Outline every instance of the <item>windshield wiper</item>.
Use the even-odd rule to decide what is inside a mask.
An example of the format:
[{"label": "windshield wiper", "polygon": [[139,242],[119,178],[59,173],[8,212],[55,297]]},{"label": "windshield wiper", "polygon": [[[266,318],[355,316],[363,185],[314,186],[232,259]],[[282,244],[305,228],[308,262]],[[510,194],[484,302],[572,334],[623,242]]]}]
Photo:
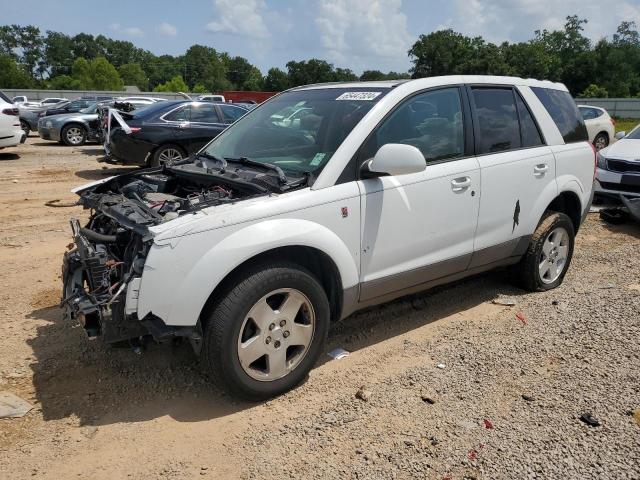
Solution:
[{"label": "windshield wiper", "polygon": [[282,185],[287,184],[288,180],[284,172],[281,168],[276,165],[268,163],[259,162],[245,157],[234,158],[230,157],[225,157],[225,159],[232,162],[236,162],[244,164],[263,168],[269,170],[275,171],[277,173],[279,181]]},{"label": "windshield wiper", "polygon": [[215,161],[216,161],[221,164],[220,173],[224,173],[225,172],[228,165],[227,160],[224,158],[213,155],[206,152],[201,152],[196,154],[196,158],[200,158],[201,157]]}]

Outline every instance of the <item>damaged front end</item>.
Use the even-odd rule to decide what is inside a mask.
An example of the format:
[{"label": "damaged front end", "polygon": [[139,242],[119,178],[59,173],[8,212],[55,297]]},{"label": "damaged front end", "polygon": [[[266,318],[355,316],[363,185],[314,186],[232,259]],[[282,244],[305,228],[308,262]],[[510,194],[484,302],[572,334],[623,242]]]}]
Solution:
[{"label": "damaged front end", "polygon": [[186,337],[197,342],[201,337],[197,327],[170,327],[151,313],[140,319],[137,315],[137,301],[147,256],[153,243],[153,227],[209,207],[236,202],[251,197],[266,195],[299,186],[300,182],[285,186],[262,172],[214,170],[201,162],[191,162],[180,165],[143,170],[109,179],[102,183],[90,185],[75,191],[80,197],[78,203],[92,212],[88,222],[83,228],[77,219],[70,220],[74,243],[64,255],[62,304],[68,318],[79,320],[90,337],[101,337],[106,343],[115,343],[151,335],[157,340],[179,336]]}]

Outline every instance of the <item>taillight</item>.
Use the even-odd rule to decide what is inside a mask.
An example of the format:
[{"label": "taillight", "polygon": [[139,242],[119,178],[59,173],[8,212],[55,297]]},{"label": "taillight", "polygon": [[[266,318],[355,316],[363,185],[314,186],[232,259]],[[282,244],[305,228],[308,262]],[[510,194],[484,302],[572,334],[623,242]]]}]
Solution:
[{"label": "taillight", "polygon": [[6,108],[2,110],[2,113],[7,115],[18,116],[19,114],[19,109],[17,108]]},{"label": "taillight", "polygon": [[137,132],[141,131],[141,127],[130,127],[131,133],[137,133]]},{"label": "taillight", "polygon": [[591,142],[587,142],[591,148],[593,152],[594,156],[594,162],[593,179],[591,180],[595,181],[596,177],[597,166],[598,152],[595,147]]},{"label": "taillight", "polygon": [[616,123],[615,119],[612,117],[610,117],[610,120],[613,126],[615,127]]}]

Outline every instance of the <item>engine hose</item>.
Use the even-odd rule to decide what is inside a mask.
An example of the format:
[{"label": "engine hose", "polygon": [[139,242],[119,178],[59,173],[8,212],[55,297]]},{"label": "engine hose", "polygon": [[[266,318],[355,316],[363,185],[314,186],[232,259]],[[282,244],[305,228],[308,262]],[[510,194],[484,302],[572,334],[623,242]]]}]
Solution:
[{"label": "engine hose", "polygon": [[101,243],[114,243],[118,240],[116,235],[105,235],[94,231],[87,228],[80,228],[80,233],[84,236],[91,240]]}]

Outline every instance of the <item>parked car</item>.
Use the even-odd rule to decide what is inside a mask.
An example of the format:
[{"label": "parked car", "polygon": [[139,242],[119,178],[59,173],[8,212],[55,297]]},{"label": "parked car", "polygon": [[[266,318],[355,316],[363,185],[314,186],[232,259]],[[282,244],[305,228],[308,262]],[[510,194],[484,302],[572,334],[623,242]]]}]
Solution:
[{"label": "parked car", "polygon": [[99,96],[97,97],[82,97],[74,100],[56,104],[52,107],[39,112],[39,117],[43,117],[63,114],[80,112],[81,110],[85,109],[89,106],[99,102],[113,100],[113,97],[103,96]]},{"label": "parked car", "polygon": [[609,116],[608,112],[603,108],[585,105],[577,105],[583,117],[589,136],[589,140],[594,146],[596,150],[600,150],[608,146],[610,142],[614,137],[615,133],[615,122],[613,118]]},{"label": "parked car", "polygon": [[52,106],[61,102],[68,101],[68,99],[59,97],[47,97],[39,102],[41,106]]},{"label": "parked car", "polygon": [[231,124],[246,113],[247,109],[235,105],[220,103],[180,101],[166,101],[132,114],[121,114],[131,130],[129,134],[121,128],[113,125],[107,147],[111,161],[127,164],[148,165],[155,166],[178,161],[197,151]]},{"label": "parked car", "polygon": [[640,124],[628,133],[619,131],[616,136],[619,140],[608,147],[598,152],[595,193],[599,195],[617,198],[621,195],[628,197],[640,197]]},{"label": "parked car", "polygon": [[216,94],[208,94],[204,95],[201,95],[196,98],[197,101],[210,102],[217,102],[222,103],[226,102],[224,95]]},{"label": "parked car", "polygon": [[0,149],[8,147],[12,147],[24,142],[26,139],[26,135],[20,127],[18,106],[14,105],[12,100],[7,97],[4,93],[0,92]]},{"label": "parked car", "polygon": [[[60,114],[51,116],[40,117],[38,123],[38,133],[41,138],[45,140],[52,140],[60,142],[70,146],[78,146],[83,144],[88,141],[100,141],[100,136],[98,108],[103,105],[106,106],[113,105],[114,101],[104,101],[100,102],[94,102],[85,108],[75,113]],[[155,102],[148,100],[136,100],[129,103],[136,107],[149,105]]]},{"label": "parked car", "polygon": [[[188,160],[106,179],[76,189],[80,204],[93,212],[85,227],[71,220],[76,248],[64,255],[63,303],[69,316],[79,319],[88,333],[112,343],[150,335],[159,340],[186,336],[204,363],[234,394],[260,400],[284,392],[302,381],[319,357],[331,322],[360,309],[500,266],[511,266],[521,286],[531,291],[549,290],[561,284],[572,258],[574,238],[589,209],[593,188],[595,155],[583,119],[564,84],[507,77],[449,76],[403,81],[328,84],[294,88],[276,96],[249,112]],[[313,110],[300,122],[279,125],[281,117],[294,106]]]}]

